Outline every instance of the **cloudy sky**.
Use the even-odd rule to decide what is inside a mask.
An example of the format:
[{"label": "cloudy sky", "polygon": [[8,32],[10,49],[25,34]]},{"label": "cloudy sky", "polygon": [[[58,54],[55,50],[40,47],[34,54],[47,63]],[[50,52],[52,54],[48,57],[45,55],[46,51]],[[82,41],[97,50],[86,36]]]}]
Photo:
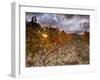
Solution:
[{"label": "cloudy sky", "polygon": [[90,19],[89,21],[89,15],[83,15],[69,14],[61,14],[47,13],[35,13],[27,12],[26,15],[26,21],[30,22],[32,17],[35,16],[36,16],[37,20],[37,22],[41,24],[42,26],[45,25],[49,26],[56,27],[61,31],[65,31],[67,33],[75,33],[80,34],[84,32],[84,31],[88,31],[89,33],[89,29],[90,25],[89,23]]}]

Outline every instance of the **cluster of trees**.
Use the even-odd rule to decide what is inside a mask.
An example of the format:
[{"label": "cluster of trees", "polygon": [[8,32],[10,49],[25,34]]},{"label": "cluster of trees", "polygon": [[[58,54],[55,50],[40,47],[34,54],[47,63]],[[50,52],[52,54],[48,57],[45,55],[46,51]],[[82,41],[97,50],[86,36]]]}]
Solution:
[{"label": "cluster of trees", "polygon": [[33,17],[31,21],[32,22],[26,22],[26,66],[34,66],[35,64],[36,63],[32,60],[34,59],[37,54],[38,56],[39,51],[41,51],[41,57],[42,55],[44,56],[43,60],[42,64],[43,62],[43,66],[47,65],[45,63],[46,59],[49,55],[49,54],[53,53],[53,51],[60,49],[58,48],[63,48],[63,46],[65,46],[67,44],[74,45],[72,44],[85,45],[89,45],[89,32],[84,32],[84,34],[83,35],[73,34],[67,34],[66,32],[62,31],[61,32],[58,28],[54,28],[51,26],[42,26],[38,23],[37,22],[36,17]]}]

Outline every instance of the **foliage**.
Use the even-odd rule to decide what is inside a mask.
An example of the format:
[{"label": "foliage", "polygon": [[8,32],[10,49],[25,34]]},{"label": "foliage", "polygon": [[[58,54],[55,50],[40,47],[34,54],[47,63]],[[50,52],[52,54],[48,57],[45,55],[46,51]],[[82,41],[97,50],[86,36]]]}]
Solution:
[{"label": "foliage", "polygon": [[63,31],[61,31],[57,28],[53,28],[52,26],[41,26],[40,24],[36,23],[32,24],[31,22],[26,23],[26,65],[27,67],[38,66],[49,66],[66,65],[83,64],[89,64],[89,34],[90,33],[86,32],[85,31],[83,35],[75,34],[68,34]]}]

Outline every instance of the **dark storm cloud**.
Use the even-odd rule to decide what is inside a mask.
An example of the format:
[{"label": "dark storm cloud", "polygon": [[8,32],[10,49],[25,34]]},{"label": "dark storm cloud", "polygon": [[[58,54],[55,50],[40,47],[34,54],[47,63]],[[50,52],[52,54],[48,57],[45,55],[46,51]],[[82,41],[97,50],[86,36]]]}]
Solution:
[{"label": "dark storm cloud", "polygon": [[58,27],[61,32],[63,30],[67,33],[78,33],[76,34],[81,33],[85,31],[89,31],[89,25],[90,27],[89,22],[89,16],[87,15],[81,15],[67,14],[60,14],[46,13],[26,13],[26,21],[31,21],[32,16],[36,16],[38,23],[40,23],[42,25],[46,25],[54,27]]}]

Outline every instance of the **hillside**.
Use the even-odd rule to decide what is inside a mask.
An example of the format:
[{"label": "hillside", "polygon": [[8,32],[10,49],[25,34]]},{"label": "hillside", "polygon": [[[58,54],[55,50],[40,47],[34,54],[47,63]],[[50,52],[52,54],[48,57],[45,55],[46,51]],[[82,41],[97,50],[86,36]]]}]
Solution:
[{"label": "hillside", "polygon": [[38,23],[36,22],[32,23],[34,22],[26,22],[26,65],[27,67],[38,66],[49,66],[66,65],[70,65],[85,64],[89,64],[89,32],[83,32],[85,33],[80,35],[78,34],[73,34],[65,33],[64,31],[60,31],[58,28],[54,28],[51,26],[42,26]]}]

